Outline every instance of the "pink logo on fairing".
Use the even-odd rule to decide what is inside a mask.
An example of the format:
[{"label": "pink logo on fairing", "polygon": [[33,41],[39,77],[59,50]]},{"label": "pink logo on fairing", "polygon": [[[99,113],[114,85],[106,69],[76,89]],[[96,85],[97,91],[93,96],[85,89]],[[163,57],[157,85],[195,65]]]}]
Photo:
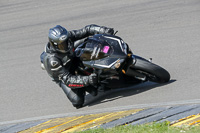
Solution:
[{"label": "pink logo on fairing", "polygon": [[104,46],[103,50],[101,50],[105,53],[108,53],[108,51],[110,47],[108,46]]}]

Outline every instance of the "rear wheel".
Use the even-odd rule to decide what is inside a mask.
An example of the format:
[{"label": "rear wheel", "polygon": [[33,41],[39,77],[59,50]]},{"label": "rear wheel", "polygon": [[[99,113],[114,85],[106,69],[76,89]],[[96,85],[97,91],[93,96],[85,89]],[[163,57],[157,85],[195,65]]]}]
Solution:
[{"label": "rear wheel", "polygon": [[143,58],[136,56],[136,63],[132,66],[131,67],[131,68],[140,73],[144,74],[147,78],[147,80],[159,83],[165,83],[169,81],[170,79],[170,74],[163,68],[155,64],[154,64]]}]

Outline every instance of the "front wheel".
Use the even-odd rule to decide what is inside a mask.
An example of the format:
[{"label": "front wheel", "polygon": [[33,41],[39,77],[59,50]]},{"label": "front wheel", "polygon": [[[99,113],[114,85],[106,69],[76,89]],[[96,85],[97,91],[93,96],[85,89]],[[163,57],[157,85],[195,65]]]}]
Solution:
[{"label": "front wheel", "polygon": [[165,83],[169,81],[170,79],[170,75],[168,71],[161,67],[155,64],[154,64],[143,58],[138,56],[135,56],[136,60],[136,63],[135,64],[131,66],[131,68],[140,73],[145,75],[148,79],[150,81],[160,83]]}]

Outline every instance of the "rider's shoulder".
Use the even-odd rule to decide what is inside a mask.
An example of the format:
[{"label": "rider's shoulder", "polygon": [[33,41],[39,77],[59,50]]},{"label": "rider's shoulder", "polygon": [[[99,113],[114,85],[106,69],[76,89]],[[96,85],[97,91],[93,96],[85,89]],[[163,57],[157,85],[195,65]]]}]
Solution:
[{"label": "rider's shoulder", "polygon": [[53,68],[60,68],[62,63],[61,62],[56,56],[50,55],[48,56],[47,56],[45,60],[46,61],[45,65],[46,63],[48,67],[52,69]]}]

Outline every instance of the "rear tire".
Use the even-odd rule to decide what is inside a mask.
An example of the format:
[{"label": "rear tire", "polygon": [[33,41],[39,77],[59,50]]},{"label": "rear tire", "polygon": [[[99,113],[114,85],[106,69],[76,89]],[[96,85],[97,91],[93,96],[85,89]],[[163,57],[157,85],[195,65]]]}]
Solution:
[{"label": "rear tire", "polygon": [[131,68],[147,76],[148,80],[151,81],[159,83],[165,83],[169,81],[170,79],[170,75],[168,71],[161,67],[155,64],[154,64],[143,58],[138,56],[134,56],[136,57],[136,62]]}]

